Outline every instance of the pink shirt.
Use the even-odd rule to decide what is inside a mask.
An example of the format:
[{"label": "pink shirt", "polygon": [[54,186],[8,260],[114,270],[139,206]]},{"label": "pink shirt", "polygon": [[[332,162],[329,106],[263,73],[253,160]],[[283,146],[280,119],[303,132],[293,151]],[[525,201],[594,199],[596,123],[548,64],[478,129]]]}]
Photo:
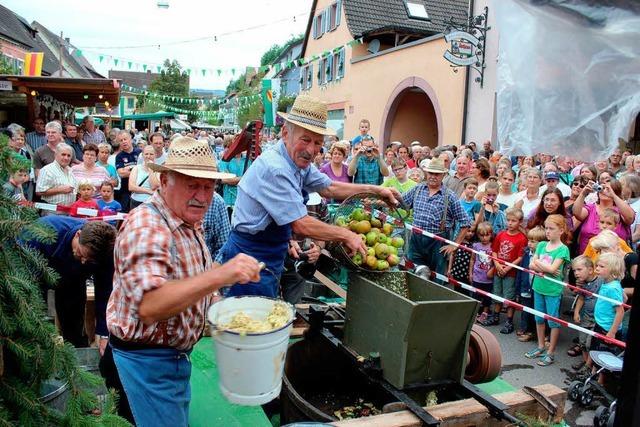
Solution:
[{"label": "pink shirt", "polygon": [[[594,204],[586,204],[584,208],[588,210],[588,215],[586,219],[582,224],[579,237],[579,253],[582,254],[586,248],[590,239],[600,233],[599,216],[596,207],[598,205]],[[617,235],[622,239],[626,241],[630,235],[628,226],[624,225],[621,221],[614,230]],[[619,213],[619,209],[614,206],[612,209]]]},{"label": "pink shirt", "polygon": [[95,165],[93,169],[89,172],[85,167],[83,163],[75,165],[71,168],[71,172],[79,183],[83,181],[88,181],[96,188],[96,192],[98,191],[99,187],[102,182],[110,180],[110,177],[106,169],[101,166]]},{"label": "pink shirt", "polygon": [[351,178],[348,175],[348,167],[344,164],[342,164],[342,173],[339,177],[334,174],[329,161],[318,170],[323,173],[327,175],[332,181],[344,182],[348,183],[351,182]]}]

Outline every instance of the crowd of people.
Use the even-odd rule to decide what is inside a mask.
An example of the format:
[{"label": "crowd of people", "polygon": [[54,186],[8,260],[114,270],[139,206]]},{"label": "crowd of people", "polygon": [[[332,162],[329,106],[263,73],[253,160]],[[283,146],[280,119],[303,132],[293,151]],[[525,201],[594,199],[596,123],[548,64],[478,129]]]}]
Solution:
[{"label": "crowd of people", "polygon": [[[305,205],[313,192],[329,203],[337,203],[359,192],[376,193],[393,205],[402,202],[413,211],[413,225],[427,233],[411,233],[406,252],[408,260],[444,275],[557,318],[571,310],[573,322],[612,338],[625,339],[625,311],[620,303],[630,301],[638,264],[637,245],[640,235],[640,156],[616,149],[609,158],[590,163],[560,155],[504,156],[487,141],[480,148],[473,142],[460,146],[428,147],[417,141],[375,141],[368,120],[361,120],[358,135],[340,141],[326,125],[326,105],[300,95],[289,114],[280,113],[285,121],[279,135],[268,133],[261,140],[262,155],[247,161],[243,154],[222,162],[222,154],[234,137],[202,131],[180,134],[96,128],[91,116],[81,125],[36,119],[30,132],[15,123],[7,127],[11,148],[32,166],[13,172],[3,188],[21,204],[41,200],[61,209],[42,211],[44,221],[57,230],[65,250],[38,246],[46,256],[61,265],[62,279],[74,282],[68,293],[84,292],[85,288],[76,284],[91,276],[104,285],[96,298],[97,335],[106,366],[103,371],[109,385],[122,391],[121,412],[136,422],[158,414],[183,426],[188,408],[188,353],[202,334],[206,309],[220,295],[298,295],[280,278],[288,275],[286,258],[317,261],[324,241],[340,241],[350,253],[367,252],[359,235],[309,216]],[[501,334],[516,333],[518,341],[537,343],[525,356],[545,367],[555,361],[561,324],[522,312],[517,321],[513,308],[482,297],[477,321],[486,326],[501,325]],[[63,314],[62,335],[75,345],[86,345],[79,310]],[[567,351],[588,366],[587,348],[607,348],[607,343],[581,335]],[[91,208],[100,216],[119,212],[130,213],[123,224],[75,219],[86,215]],[[568,291],[559,282],[573,283],[597,295],[576,293],[572,307],[562,307],[562,298]],[[158,380],[179,384],[172,392],[173,404],[160,410],[157,402],[166,402],[168,391],[154,387]],[[77,271],[68,272],[60,254],[79,263]],[[302,238],[314,243],[301,245]],[[84,306],[85,297],[75,298]],[[263,274],[258,259],[266,266]]]}]

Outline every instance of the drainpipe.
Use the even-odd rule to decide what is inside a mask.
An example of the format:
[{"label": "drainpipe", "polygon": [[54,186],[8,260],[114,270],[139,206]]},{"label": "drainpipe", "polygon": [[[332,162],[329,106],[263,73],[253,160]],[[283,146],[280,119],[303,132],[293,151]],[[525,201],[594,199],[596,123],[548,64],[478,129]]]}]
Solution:
[{"label": "drainpipe", "polygon": [[[465,79],[464,102],[463,112],[462,131],[460,144],[464,143],[466,139],[466,129],[468,108],[469,88],[470,70],[467,66]],[[468,15],[469,17],[473,16],[474,4],[474,0],[469,0],[469,8]]]}]

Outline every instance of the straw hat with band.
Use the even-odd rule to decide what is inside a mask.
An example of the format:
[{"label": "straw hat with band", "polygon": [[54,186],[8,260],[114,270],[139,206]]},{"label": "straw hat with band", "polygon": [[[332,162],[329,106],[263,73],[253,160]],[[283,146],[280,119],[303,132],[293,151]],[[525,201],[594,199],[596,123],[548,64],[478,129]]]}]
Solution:
[{"label": "straw hat with band", "polygon": [[448,173],[447,169],[445,168],[443,160],[442,160],[438,158],[434,158],[433,160],[432,158],[429,164],[424,170],[426,172],[437,174],[444,174]]},{"label": "straw hat with band", "polygon": [[185,175],[197,178],[214,179],[226,179],[235,177],[235,174],[219,172],[216,161],[207,141],[201,140],[199,141],[189,137],[179,137],[171,142],[166,159],[165,163],[162,165],[152,163],[147,166],[155,172],[168,172],[173,171]]},{"label": "straw hat with band", "polygon": [[278,112],[277,114],[285,120],[291,123],[311,131],[322,135],[335,136],[336,134],[334,130],[327,127],[327,107],[325,103],[315,98],[305,95],[299,95],[295,100],[293,105],[289,113]]}]

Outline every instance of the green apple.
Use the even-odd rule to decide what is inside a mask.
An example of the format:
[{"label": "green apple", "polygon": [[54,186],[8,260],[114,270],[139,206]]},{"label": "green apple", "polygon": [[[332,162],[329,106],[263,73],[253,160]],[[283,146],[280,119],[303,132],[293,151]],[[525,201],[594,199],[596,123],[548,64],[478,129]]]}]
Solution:
[{"label": "green apple", "polygon": [[385,260],[378,260],[377,263],[377,267],[376,265],[377,270],[387,270],[390,266],[389,262]]},{"label": "green apple", "polygon": [[395,247],[396,248],[402,248],[404,245],[404,239],[401,237],[393,237],[391,240],[391,245]]},{"label": "green apple", "polygon": [[366,234],[366,244],[369,246],[374,246],[377,241],[377,237],[378,233],[374,231],[370,231],[370,232]]},{"label": "green apple", "polygon": [[351,259],[354,264],[359,266],[362,265],[363,259],[362,254],[360,254],[359,252],[355,254]]},{"label": "green apple", "polygon": [[375,248],[376,257],[379,259],[385,259],[387,258],[389,254],[387,245],[383,243],[379,243],[375,245],[374,250]]},{"label": "green apple", "polygon": [[387,261],[390,266],[395,266],[399,264],[400,260],[398,256],[393,254],[392,254],[387,257]]}]

